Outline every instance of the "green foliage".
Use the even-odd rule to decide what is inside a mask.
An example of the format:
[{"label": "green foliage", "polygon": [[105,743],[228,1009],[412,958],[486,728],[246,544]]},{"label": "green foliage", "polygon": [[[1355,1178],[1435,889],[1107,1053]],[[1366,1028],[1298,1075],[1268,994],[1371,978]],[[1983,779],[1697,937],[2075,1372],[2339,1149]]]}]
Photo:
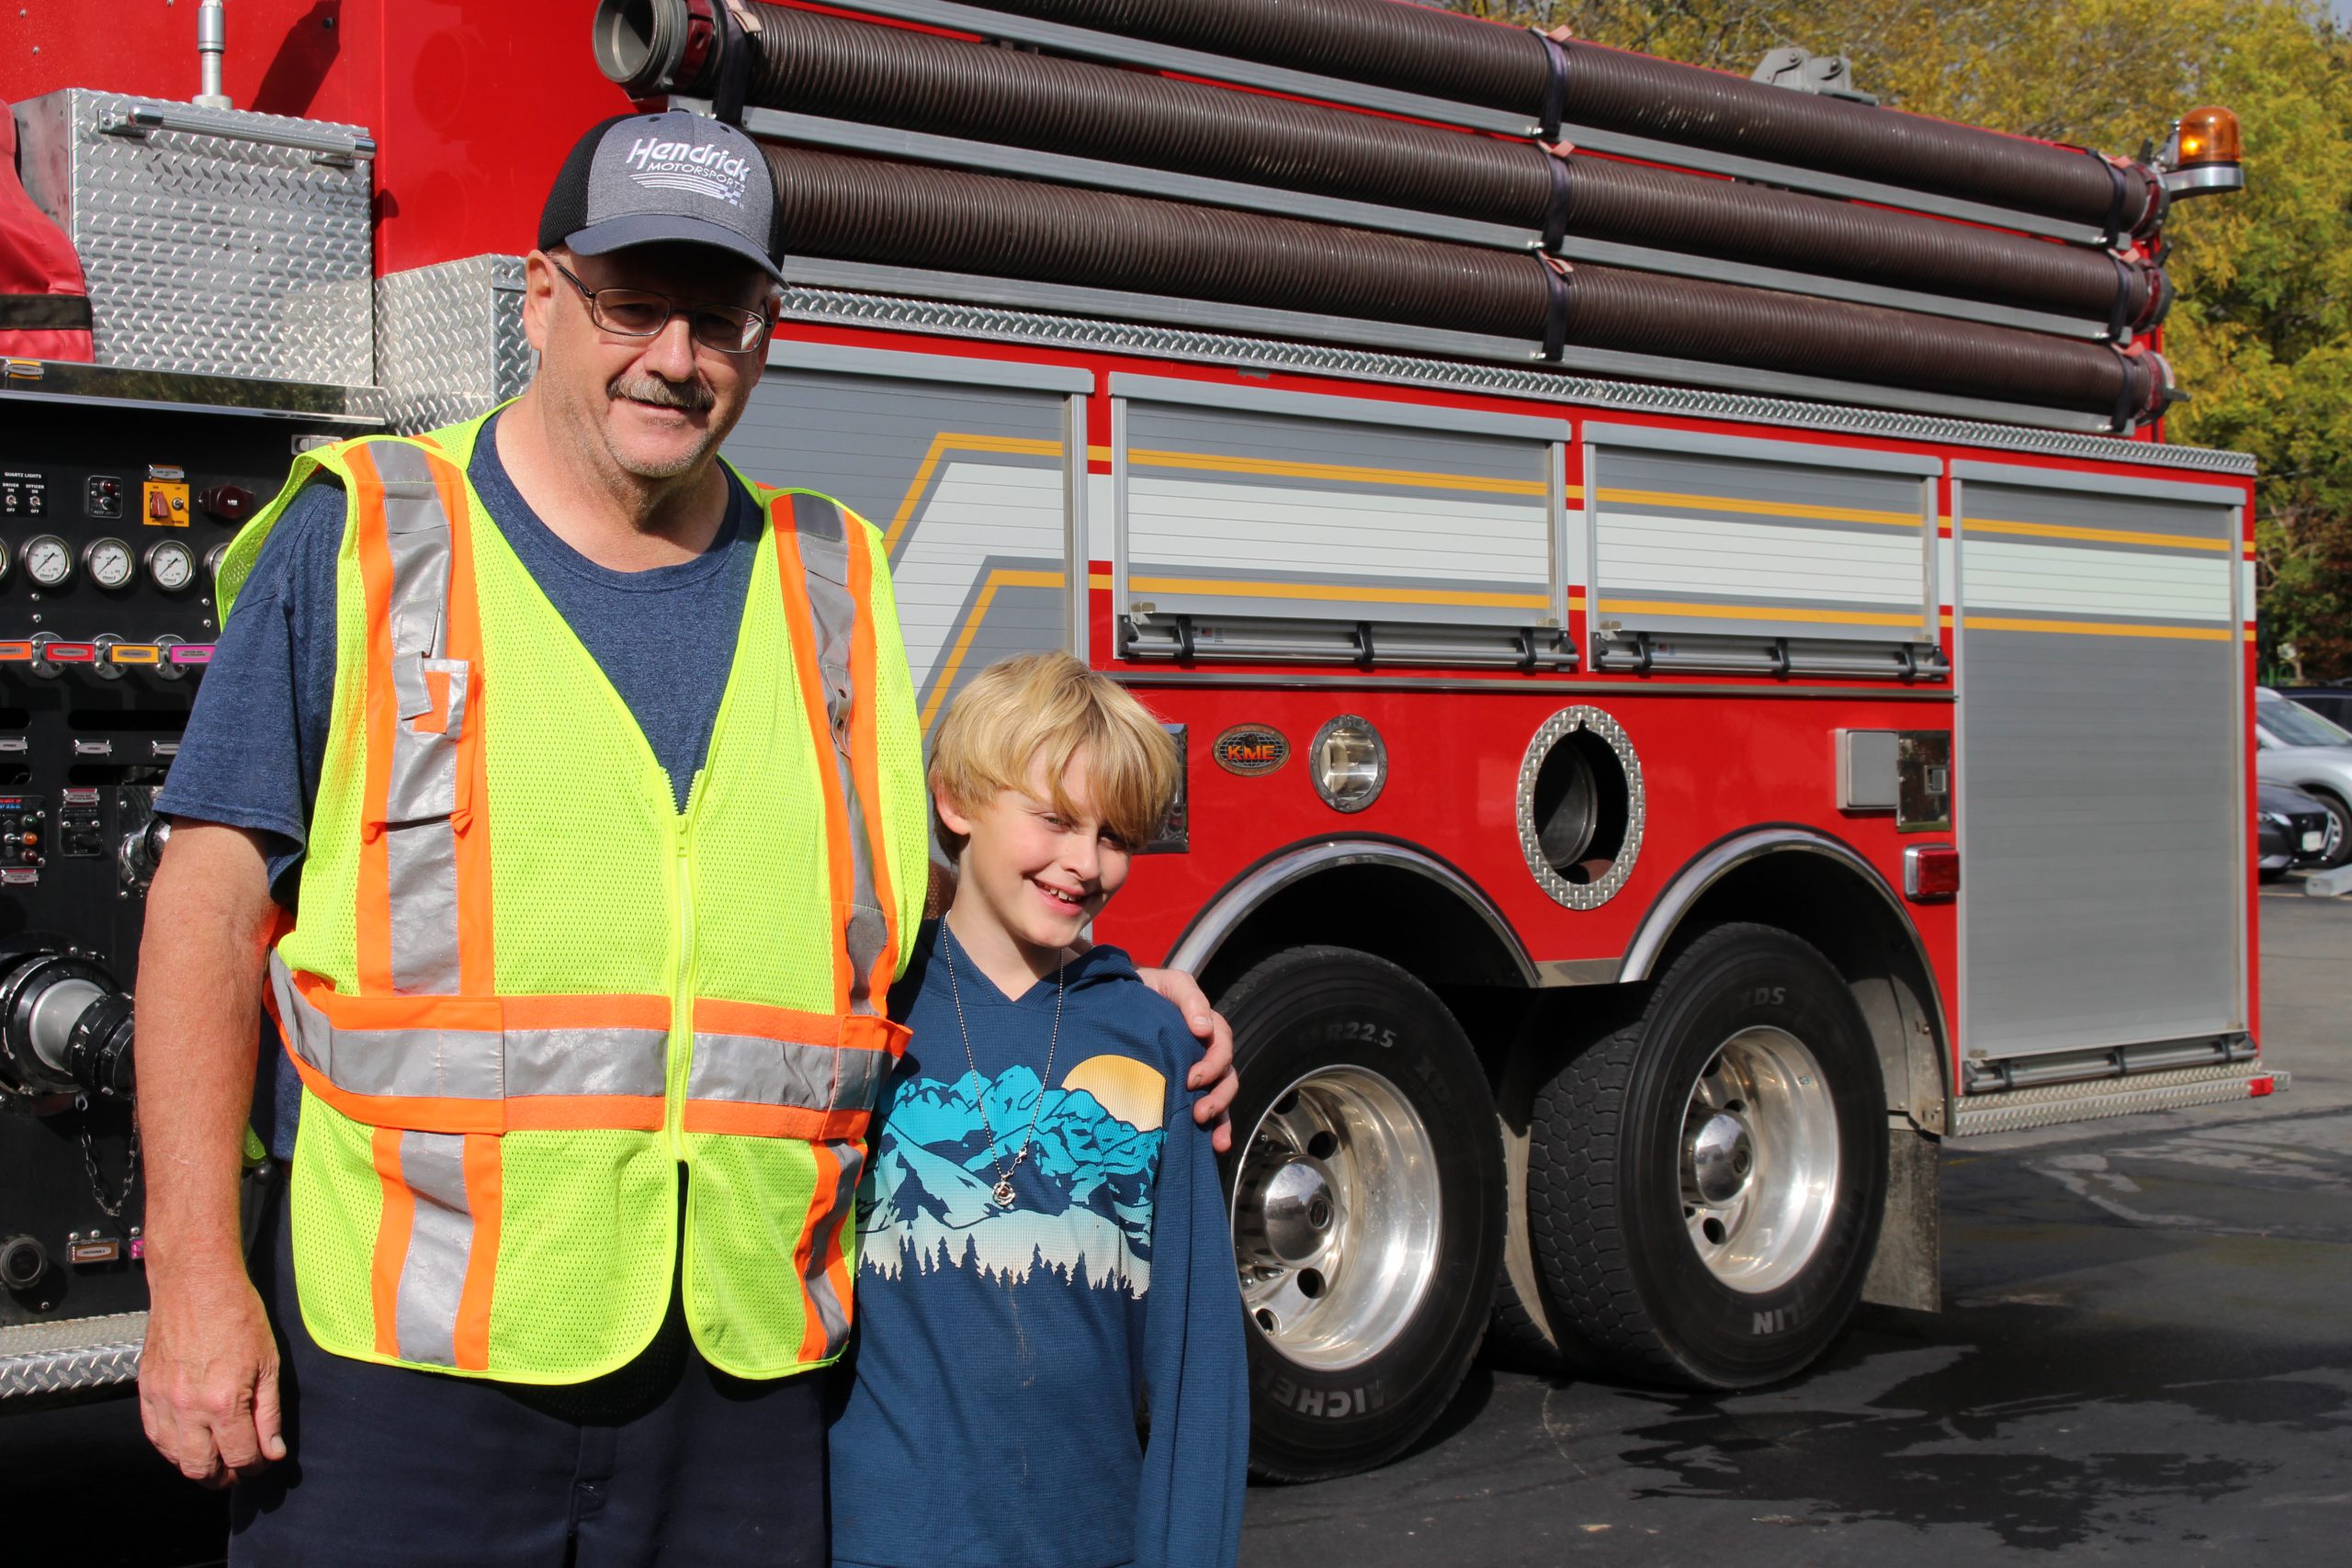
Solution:
[{"label": "green foliage", "polygon": [[2120,152],[2135,152],[2187,108],[2211,102],[2233,107],[2244,125],[2248,189],[2177,206],[2168,225],[2168,270],[2180,295],[2163,344],[2191,399],[2168,423],[2170,438],[2249,451],[2259,460],[2257,533],[2265,663],[2290,643],[2311,679],[2352,679],[2352,45],[2315,0],[1453,0],[1451,8],[1744,73],[1770,49],[1792,44],[1852,57],[1856,85],[1905,110]]}]

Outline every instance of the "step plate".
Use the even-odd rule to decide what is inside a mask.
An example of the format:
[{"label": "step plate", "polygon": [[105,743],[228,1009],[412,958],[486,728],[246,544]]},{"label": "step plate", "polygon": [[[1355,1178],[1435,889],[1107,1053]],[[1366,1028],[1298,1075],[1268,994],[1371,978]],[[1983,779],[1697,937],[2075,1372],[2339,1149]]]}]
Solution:
[{"label": "step plate", "polygon": [[89,1391],[133,1382],[146,1326],[145,1312],[0,1326],[0,1400],[33,1395]]},{"label": "step plate", "polygon": [[2109,1078],[1971,1096],[1955,1103],[1949,1136],[1962,1137],[2025,1130],[2056,1124],[2185,1108],[2283,1092],[2290,1087],[2290,1075],[2256,1062],[2153,1073],[2132,1078]]}]

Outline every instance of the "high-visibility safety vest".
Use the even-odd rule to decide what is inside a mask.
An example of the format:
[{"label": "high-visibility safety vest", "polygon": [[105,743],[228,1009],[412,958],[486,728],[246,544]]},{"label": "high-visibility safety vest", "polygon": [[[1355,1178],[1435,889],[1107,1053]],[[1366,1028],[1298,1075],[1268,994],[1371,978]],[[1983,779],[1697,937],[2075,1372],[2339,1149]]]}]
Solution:
[{"label": "high-visibility safety vest", "polygon": [[236,538],[220,577],[230,607],[275,520],[320,470],[342,481],[348,513],[337,566],[337,660],[333,716],[294,916],[273,947],[266,1001],[305,1089],[290,1181],[294,1261],[304,1325],[322,1348],[346,1357],[522,1383],[577,1382],[627,1364],[658,1332],[677,1279],[692,1338],[713,1366],[745,1378],[776,1377],[831,1361],[845,1347],[855,1265],[851,1212],[871,1106],[906,1033],[884,1016],[888,987],[910,953],[927,879],[927,825],[917,718],[878,535],[835,502],[812,492],[753,487],[764,513],[755,570],[707,752],[684,810],[630,712],[481,507],[465,475],[481,420],[418,438],[365,437],[305,456],[277,499]]}]

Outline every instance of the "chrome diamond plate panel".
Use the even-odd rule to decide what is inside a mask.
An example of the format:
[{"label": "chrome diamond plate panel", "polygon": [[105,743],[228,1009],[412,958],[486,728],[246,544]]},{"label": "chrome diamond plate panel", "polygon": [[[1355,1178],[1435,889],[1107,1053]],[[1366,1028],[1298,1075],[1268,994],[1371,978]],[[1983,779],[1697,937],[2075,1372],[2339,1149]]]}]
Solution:
[{"label": "chrome diamond plate panel", "polygon": [[146,1323],[144,1312],[0,1327],[0,1399],[77,1392],[123,1384],[134,1381]]},{"label": "chrome diamond plate panel", "polygon": [[484,254],[388,276],[377,284],[378,354],[388,417],[395,431],[413,434],[471,418],[523,390],[536,367],[536,355],[524,335],[521,314],[525,271],[519,256]]},{"label": "chrome diamond plate panel", "polygon": [[[375,381],[370,290],[373,276],[371,164],[365,159],[339,167],[300,149],[175,130],[153,130],[140,137],[107,134],[141,99],[85,89],[66,89],[17,104],[26,187],[72,238],[89,280],[96,362],[108,366],[359,386]],[[207,111],[207,118],[256,132],[320,131],[362,136],[360,129],[234,111]]]},{"label": "chrome diamond plate panel", "polygon": [[2026,1130],[2049,1125],[2184,1108],[2251,1098],[2251,1087],[2258,1080],[2272,1080],[2272,1092],[2283,1092],[2290,1087],[2290,1076],[2256,1062],[2169,1071],[1965,1097],[1954,1102],[1950,1135],[1962,1137]]},{"label": "chrome diamond plate panel", "polygon": [[784,313],[786,319],[891,328],[1012,342],[1042,343],[1099,352],[1126,353],[1575,402],[1591,407],[1752,423],[1784,429],[1805,429],[2233,474],[2252,474],[2256,464],[2247,454],[1756,395],[1642,383],[1167,327],[803,286],[786,288]]}]

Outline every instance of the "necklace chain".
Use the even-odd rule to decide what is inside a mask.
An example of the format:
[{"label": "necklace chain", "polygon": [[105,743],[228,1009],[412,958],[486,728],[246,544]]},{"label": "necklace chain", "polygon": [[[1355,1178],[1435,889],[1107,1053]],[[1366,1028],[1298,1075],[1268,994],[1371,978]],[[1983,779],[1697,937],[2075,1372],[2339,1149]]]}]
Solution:
[{"label": "necklace chain", "polygon": [[944,917],[941,921],[942,950],[946,961],[954,1003],[969,1068],[979,1084],[977,1098],[985,1138],[998,1179],[990,1192],[997,1204],[1009,1207],[1013,1201],[1012,1175],[1029,1156],[1057,1046],[1059,1026],[1066,992],[1066,949],[1057,956],[1056,1008],[1045,1070],[1023,1143],[1009,1168],[997,1156],[997,1144],[986,1106],[986,1080],[978,1072],[961,999],[954,956],[955,938]]}]

